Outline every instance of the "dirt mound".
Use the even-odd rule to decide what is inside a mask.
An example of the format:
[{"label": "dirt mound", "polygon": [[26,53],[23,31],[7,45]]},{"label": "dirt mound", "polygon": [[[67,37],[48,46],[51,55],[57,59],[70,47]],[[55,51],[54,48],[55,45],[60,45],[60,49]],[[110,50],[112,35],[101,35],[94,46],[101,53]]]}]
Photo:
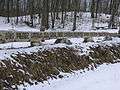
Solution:
[{"label": "dirt mound", "polygon": [[[0,90],[4,90],[2,89],[9,90],[16,90],[18,85],[26,83],[28,83],[31,85],[39,83],[37,82],[42,82],[42,83],[50,78],[55,78],[55,79],[59,78],[63,78],[65,76],[60,75],[60,72],[68,73],[73,71],[76,70],[83,70],[87,68],[89,70],[94,70],[98,66],[104,63],[115,63],[119,62],[118,59],[120,59],[120,45],[116,46],[115,45],[111,46],[98,46],[94,48],[91,47],[91,51],[89,56],[85,55],[80,56],[80,55],[76,54],[78,53],[78,51],[72,48],[57,48],[49,50],[41,51],[35,52],[37,53],[27,54],[26,53],[20,54],[20,53],[14,56],[10,56],[14,59],[10,60],[10,59],[0,61]],[[32,82],[35,81],[34,83]]]}]

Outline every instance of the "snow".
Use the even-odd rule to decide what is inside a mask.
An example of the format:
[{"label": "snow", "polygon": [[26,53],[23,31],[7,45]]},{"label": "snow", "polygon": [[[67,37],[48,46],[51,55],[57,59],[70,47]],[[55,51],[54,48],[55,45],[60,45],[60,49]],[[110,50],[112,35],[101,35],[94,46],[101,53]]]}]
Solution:
[{"label": "snow", "polygon": [[35,49],[35,47],[33,48],[26,48],[12,49],[8,49],[0,50],[0,59],[3,60],[7,58],[10,58],[10,56],[18,53],[19,51],[19,53],[23,53],[27,52],[28,54],[32,52],[38,51],[38,50],[37,46]]},{"label": "snow", "polygon": [[0,49],[5,49],[12,48],[16,48],[29,47],[30,46],[30,42],[9,42],[11,43],[0,44]]},{"label": "snow", "polygon": [[[103,29],[93,30],[92,27],[92,20],[90,16],[91,16],[89,12],[85,13],[81,13],[83,12],[77,14],[81,17],[77,18],[77,28],[75,32],[106,32],[113,33],[117,33],[119,29]],[[40,32],[40,25],[37,24],[39,24],[37,20],[35,20],[36,26],[35,28],[32,28],[28,26],[24,23],[23,24],[20,20],[18,24],[19,25],[16,25],[14,24],[15,20],[15,18],[11,18],[10,20],[12,23],[12,24],[5,22],[7,21],[5,17],[0,17],[0,31],[9,31],[14,29],[14,30],[18,32],[18,31],[23,32]],[[66,14],[68,15],[65,22],[65,26],[63,29],[61,23],[60,24],[60,20],[56,20],[55,24],[55,28],[53,30],[50,26],[49,30],[46,31],[50,32],[52,31],[56,32],[60,32],[63,31],[61,32],[71,31],[73,27],[73,15],[69,12]],[[100,21],[98,21],[95,23],[95,27],[107,27],[108,25],[107,21],[109,20],[110,16],[111,15],[108,15],[102,14],[98,16]],[[23,18],[23,22],[24,21],[24,17],[20,17],[18,18]],[[29,20],[29,15],[28,17],[28,22]],[[81,16],[82,14],[82,18]]]},{"label": "snow", "polygon": [[47,45],[50,44],[48,45],[53,44],[55,44],[53,43],[57,40],[55,39],[51,39],[47,40],[44,40],[46,41],[41,44]]},{"label": "snow", "polygon": [[90,48],[88,47],[92,45],[95,43],[85,43],[87,44],[82,43],[84,39],[82,38],[69,38],[72,43],[72,45],[67,45],[63,43],[58,44],[54,44],[54,43],[56,39],[44,40],[46,41],[41,43],[43,44],[41,46],[29,47],[30,46],[30,42],[14,42],[2,44],[0,44],[0,50],[1,48],[0,53],[0,59],[3,59],[10,58],[10,56],[19,53],[17,52],[21,53],[25,53],[25,52],[29,54],[29,53],[36,52],[39,50],[51,49],[52,48],[56,48],[60,47],[58,48],[69,47],[73,47],[77,49],[80,49],[81,54],[85,54],[89,51],[86,51]]},{"label": "snow", "polygon": [[38,50],[42,50],[40,51],[48,49],[47,50],[54,48],[59,48],[57,47],[62,48],[68,46],[65,44],[60,43],[62,44],[56,44],[52,45],[49,43],[47,43],[50,42],[51,40],[50,41],[48,40],[47,39],[48,42],[46,42],[42,43],[45,44],[46,43],[46,45],[37,46],[31,47],[29,47],[30,43],[28,42],[24,42],[20,43],[22,42],[16,42],[18,43],[14,42],[9,43],[5,44],[7,43],[1,45],[0,43],[0,47],[1,49],[0,52],[0,59],[3,60],[7,58],[12,58],[9,56],[17,54],[18,52],[21,53],[26,53],[31,54],[33,52],[37,52]]},{"label": "snow", "polygon": [[111,46],[111,45],[120,43],[120,38],[116,37],[113,37],[112,40],[108,41],[104,41],[104,37],[93,37],[94,42],[91,42],[83,43],[84,39],[82,38],[68,38],[72,43],[72,45],[67,45],[63,43],[58,44],[54,44],[54,43],[56,39],[45,40],[45,42],[43,42],[41,46],[29,47],[30,46],[30,42],[14,42],[2,44],[0,44],[0,59],[3,59],[10,58],[10,55],[13,55],[18,53],[18,52],[22,53],[26,53],[25,52],[29,54],[29,53],[36,52],[39,50],[41,50],[41,51],[46,49],[48,50],[53,48],[57,48],[60,47],[58,48],[68,47],[72,47],[80,51],[79,55],[80,54],[81,55],[85,54],[88,55],[89,53],[90,48],[89,48],[90,46],[93,47],[100,45],[104,46],[106,45]]},{"label": "snow", "polygon": [[[68,75],[64,78],[62,79],[52,80],[48,80],[50,81],[43,83],[45,84],[38,83],[40,84],[36,85],[25,87],[26,89],[27,90],[119,90],[120,88],[120,72],[119,67],[120,69],[120,63],[115,63],[117,64],[102,65],[93,71],[86,71],[86,72],[81,74],[80,71],[76,71],[75,73],[69,74],[65,74]],[[22,90],[23,88],[22,84],[20,87],[19,85],[19,89]],[[70,77],[67,77],[68,76]]]},{"label": "snow", "polygon": [[32,28],[24,24],[25,23],[20,24],[20,23],[17,25],[12,24],[8,23],[6,23],[6,21],[5,17],[0,17],[0,31],[12,31],[14,29],[16,31],[29,32],[39,32],[41,30],[33,28]]}]

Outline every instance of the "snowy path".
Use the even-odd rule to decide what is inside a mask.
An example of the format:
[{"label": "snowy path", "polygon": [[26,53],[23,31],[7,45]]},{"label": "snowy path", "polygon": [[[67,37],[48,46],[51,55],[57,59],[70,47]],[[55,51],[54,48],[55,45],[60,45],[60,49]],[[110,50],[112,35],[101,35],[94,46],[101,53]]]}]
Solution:
[{"label": "snowy path", "polygon": [[93,71],[87,71],[86,73],[80,74],[78,71],[77,74],[68,75],[71,77],[67,78],[54,80],[50,80],[50,85],[46,84],[40,84],[36,86],[29,86],[25,89],[30,90],[120,90],[120,63],[116,63],[118,64],[108,65],[109,66],[105,65],[100,66],[97,70]]}]

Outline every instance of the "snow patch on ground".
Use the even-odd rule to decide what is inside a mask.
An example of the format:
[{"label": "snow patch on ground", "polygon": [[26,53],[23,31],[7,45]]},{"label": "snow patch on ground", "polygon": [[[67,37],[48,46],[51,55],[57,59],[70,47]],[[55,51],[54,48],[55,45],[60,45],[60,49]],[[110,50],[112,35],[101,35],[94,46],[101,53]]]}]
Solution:
[{"label": "snow patch on ground", "polygon": [[30,42],[14,42],[2,44],[0,44],[0,59],[3,59],[10,58],[10,55],[13,55],[19,53],[17,52],[21,53],[25,53],[25,52],[29,54],[33,52],[37,52],[39,50],[43,51],[41,50],[43,50],[55,48],[71,47],[76,49],[80,51],[79,55],[80,53],[80,55],[87,54],[88,56],[90,48],[88,47],[95,47],[99,45],[106,46],[106,45],[110,46],[114,44],[116,44],[116,45],[120,43],[120,38],[116,37],[113,37],[112,40],[108,41],[104,41],[104,37],[93,37],[94,42],[91,42],[83,43],[84,39],[82,38],[69,38],[69,39],[72,43],[72,45],[67,45],[63,43],[58,44],[54,44],[54,43],[56,39],[45,40],[45,42],[43,42],[41,46],[29,47],[30,46]]},{"label": "snow patch on ground", "polygon": [[0,44],[0,49],[15,48],[16,48],[29,47],[30,46],[30,42],[9,42],[11,43]]}]

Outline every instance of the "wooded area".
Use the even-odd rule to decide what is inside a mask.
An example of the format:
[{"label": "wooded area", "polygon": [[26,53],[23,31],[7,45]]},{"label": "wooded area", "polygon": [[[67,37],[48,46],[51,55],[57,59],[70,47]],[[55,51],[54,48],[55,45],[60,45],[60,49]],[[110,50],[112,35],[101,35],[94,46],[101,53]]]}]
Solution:
[{"label": "wooded area", "polygon": [[[24,19],[23,22],[32,27],[34,27],[34,21],[36,18],[39,22],[40,26],[40,30],[43,31],[49,29],[49,27],[50,27],[54,28],[55,24],[55,22],[57,19],[61,20],[61,23],[63,26],[64,29],[64,26],[67,14],[69,12],[73,13],[73,31],[76,30],[76,23],[77,17],[79,18],[81,17],[77,15],[77,13],[82,12],[91,12],[91,18],[97,18],[99,13],[103,13],[111,15],[108,27],[111,28],[116,28],[115,21],[116,16],[120,16],[119,15],[120,8],[119,10],[120,2],[120,0],[0,0],[0,16],[7,17],[7,21],[8,23],[12,22],[10,20],[11,17],[15,17],[15,24],[18,24],[19,21],[22,21],[22,16],[24,16],[25,17],[25,21]],[[27,21],[27,17],[30,17],[29,21],[28,19]],[[21,15],[21,18],[18,17],[20,17]],[[50,24],[51,21],[51,26]]]}]

